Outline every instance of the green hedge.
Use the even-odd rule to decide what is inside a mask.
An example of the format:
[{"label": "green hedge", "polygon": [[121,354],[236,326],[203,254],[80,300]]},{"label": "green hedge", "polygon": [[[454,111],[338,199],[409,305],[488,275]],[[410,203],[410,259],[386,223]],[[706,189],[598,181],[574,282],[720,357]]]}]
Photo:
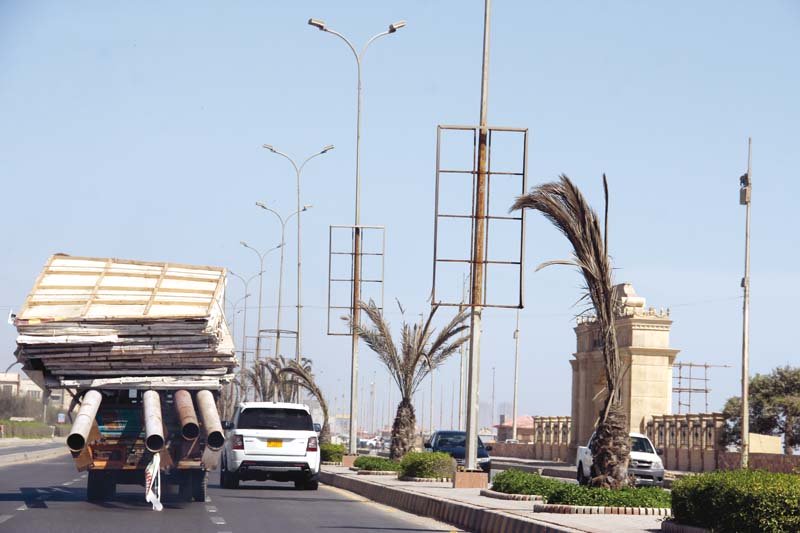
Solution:
[{"label": "green hedge", "polygon": [[560,481],[542,476],[537,473],[532,473],[514,469],[510,469],[497,473],[493,479],[492,490],[509,494],[539,495],[546,499],[557,489],[561,487],[564,483]]},{"label": "green hedge", "polygon": [[678,523],[711,529],[717,532],[779,532],[800,531],[800,477],[793,474],[772,473],[763,471],[738,470],[734,471],[719,471],[683,477],[674,483],[672,489],[672,508],[675,519]]},{"label": "green hedge", "polygon": [[335,444],[328,443],[320,445],[320,449],[321,461],[328,462],[341,462],[342,458],[346,451],[344,446],[340,444]]},{"label": "green hedge", "polygon": [[375,456],[359,456],[354,462],[354,466],[360,469],[372,471],[400,471],[400,464],[387,458]]},{"label": "green hedge", "polygon": [[670,508],[670,493],[655,487],[637,488],[628,488],[620,490],[610,490],[569,484],[559,480],[544,477],[538,474],[511,469],[499,473],[494,477],[492,489],[496,491],[511,494],[539,495],[548,503],[574,505],[624,507],[647,507]]},{"label": "green hedge", "polygon": [[46,425],[36,421],[24,422],[4,420],[0,419],[0,423],[3,427],[3,436],[6,438],[12,437],[23,438],[49,438],[53,436],[54,429],[53,426]]},{"label": "green hedge", "polygon": [[551,493],[547,499],[547,503],[586,506],[631,507],[670,508],[671,504],[670,493],[658,487],[644,487],[638,488],[630,487],[617,490],[583,486],[573,484],[561,483],[561,487]]},{"label": "green hedge", "polygon": [[402,459],[400,463],[400,471],[402,476],[425,478],[452,478],[455,470],[455,460],[448,454],[441,452],[408,452]]}]

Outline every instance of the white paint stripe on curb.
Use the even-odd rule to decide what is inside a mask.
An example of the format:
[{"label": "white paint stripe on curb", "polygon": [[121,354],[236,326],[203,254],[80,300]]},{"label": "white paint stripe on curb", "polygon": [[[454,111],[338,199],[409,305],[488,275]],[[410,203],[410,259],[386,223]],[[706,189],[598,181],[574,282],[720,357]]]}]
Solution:
[{"label": "white paint stripe on curb", "polygon": [[69,457],[68,449],[64,446],[58,448],[43,450],[24,452],[13,454],[9,454],[0,456],[0,467],[8,466],[36,461],[49,459],[62,456]]}]

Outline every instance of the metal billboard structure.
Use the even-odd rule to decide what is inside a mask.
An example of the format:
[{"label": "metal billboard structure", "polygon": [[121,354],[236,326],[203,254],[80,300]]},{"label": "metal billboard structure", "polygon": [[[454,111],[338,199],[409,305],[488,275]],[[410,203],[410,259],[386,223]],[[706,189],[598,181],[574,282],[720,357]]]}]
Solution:
[{"label": "metal billboard structure", "polygon": [[[328,293],[327,306],[327,334],[335,336],[352,336],[351,328],[346,325],[341,316],[331,316],[340,313],[352,314],[353,310],[353,302],[356,256],[360,259],[359,291],[362,301],[365,297],[374,300],[382,312],[384,304],[385,226],[351,225],[330,225],[329,230]],[[347,248],[342,244],[347,242]]]},{"label": "metal billboard structure", "polygon": [[[521,210],[518,215],[493,212],[492,206],[498,203],[507,209],[516,197],[527,192],[527,158],[528,132],[527,128],[488,127],[487,140],[488,161],[486,174],[486,193],[484,197],[483,216],[479,221],[477,217],[478,157],[480,126],[438,125],[437,130],[435,214],[434,231],[432,302],[445,306],[478,305],[489,308],[507,308],[520,309],[524,307],[525,210]],[[478,256],[483,267],[511,269],[516,272],[518,283],[515,300],[496,300],[487,296],[490,292],[489,275],[482,276],[482,297],[479,304],[475,302],[465,304],[463,296],[451,297],[442,289],[441,283],[453,281],[444,271],[450,265],[461,265],[465,270],[468,266],[471,280],[474,276],[474,270],[476,266],[474,242],[470,241],[468,256],[449,257],[442,249],[442,241],[450,237],[442,227],[446,222],[460,220],[470,222],[470,235],[474,234],[476,224],[483,224],[485,233],[485,244]],[[501,134],[521,137],[522,152],[518,168],[507,170],[497,170],[492,168],[492,153]],[[455,168],[443,168],[442,151],[450,132],[458,132],[471,136],[471,157]],[[508,259],[494,257],[492,242],[493,234],[491,230],[493,222],[502,222],[515,226],[514,231],[519,238],[512,239],[514,250]],[[458,212],[444,212],[447,193],[443,184],[449,177],[470,182],[455,184],[463,191],[468,185],[471,191],[471,202],[469,208]],[[492,181],[501,177],[518,182],[512,188],[506,187],[503,192],[513,191],[513,196],[507,195],[499,202],[493,202]],[[501,235],[508,239],[508,231]]]}]

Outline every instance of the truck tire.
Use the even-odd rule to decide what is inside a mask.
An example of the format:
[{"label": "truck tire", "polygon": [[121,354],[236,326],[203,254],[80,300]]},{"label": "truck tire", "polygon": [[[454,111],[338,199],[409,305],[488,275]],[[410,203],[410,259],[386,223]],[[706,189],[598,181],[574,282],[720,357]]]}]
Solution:
[{"label": "truck tire", "polygon": [[221,468],[220,473],[220,484],[222,488],[229,489],[239,489],[239,480],[238,476],[235,472],[231,472],[227,470],[227,462],[223,459]]},{"label": "truck tire", "polygon": [[184,471],[179,473],[178,486],[178,497],[181,502],[191,502],[193,495],[193,471]]},{"label": "truck tire", "polygon": [[105,500],[112,495],[108,493],[109,486],[108,479],[105,472],[96,470],[91,470],[88,472],[87,485],[87,500],[91,502],[100,502]]},{"label": "truck tire", "polygon": [[201,502],[205,502],[206,500],[208,484],[208,472],[204,470],[194,470],[191,477],[192,494],[194,501]]}]

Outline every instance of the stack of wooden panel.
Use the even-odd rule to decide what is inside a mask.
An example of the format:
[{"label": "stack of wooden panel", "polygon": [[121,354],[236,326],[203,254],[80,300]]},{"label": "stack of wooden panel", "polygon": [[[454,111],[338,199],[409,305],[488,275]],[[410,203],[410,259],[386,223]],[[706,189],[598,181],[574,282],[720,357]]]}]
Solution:
[{"label": "stack of wooden panel", "polygon": [[116,378],[160,378],[202,382],[229,380],[236,365],[233,342],[225,321],[223,309],[225,274],[224,268],[55,255],[50,258],[15,320],[18,333],[16,354],[24,369],[36,382],[49,388],[92,384],[93,379],[108,381]]}]

